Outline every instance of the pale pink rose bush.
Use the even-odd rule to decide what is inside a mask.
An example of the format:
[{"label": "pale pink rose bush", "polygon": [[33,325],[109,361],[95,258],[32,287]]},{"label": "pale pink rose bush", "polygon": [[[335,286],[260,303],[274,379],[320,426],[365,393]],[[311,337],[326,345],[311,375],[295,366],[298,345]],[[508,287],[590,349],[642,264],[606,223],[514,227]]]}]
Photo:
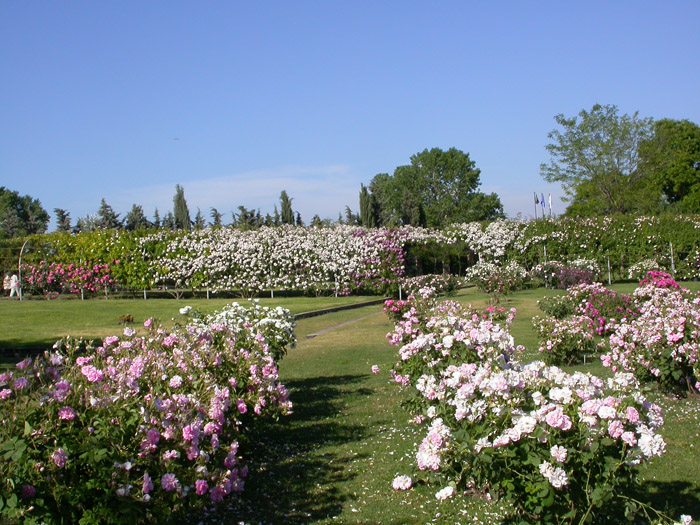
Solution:
[{"label": "pale pink rose bush", "polygon": [[492,497],[507,499],[520,519],[545,523],[577,522],[588,512],[594,521],[624,513],[626,506],[621,498],[635,480],[638,465],[664,452],[665,444],[658,431],[664,421],[659,408],[645,399],[633,374],[621,372],[607,380],[579,372],[571,374],[540,361],[524,364],[518,361],[508,323],[496,324],[486,315],[447,301],[425,308],[413,304],[387,337],[398,347],[399,359],[391,373],[394,381],[405,391],[407,407],[416,421],[427,420],[426,435],[417,447],[415,480],[431,482],[443,487],[436,496],[440,499],[451,497],[454,489],[483,491]]},{"label": "pale pink rose bush", "polygon": [[[245,458],[247,443],[246,429],[268,418],[292,413],[288,390],[279,381],[275,354],[282,356],[284,345],[293,343],[293,320],[287,311],[234,308],[218,318],[220,322],[186,326],[169,332],[150,321],[142,336],[129,329],[123,336],[106,338],[97,348],[69,337],[38,358],[21,361],[15,370],[0,375],[0,390],[10,391],[0,402],[0,441],[9,461],[4,469],[0,489],[3,500],[16,502],[0,509],[1,516],[22,521],[110,522],[116,516],[127,522],[162,521],[180,509],[227,501],[243,489],[248,470]],[[20,388],[15,384],[19,378],[28,382],[28,386]]]}]

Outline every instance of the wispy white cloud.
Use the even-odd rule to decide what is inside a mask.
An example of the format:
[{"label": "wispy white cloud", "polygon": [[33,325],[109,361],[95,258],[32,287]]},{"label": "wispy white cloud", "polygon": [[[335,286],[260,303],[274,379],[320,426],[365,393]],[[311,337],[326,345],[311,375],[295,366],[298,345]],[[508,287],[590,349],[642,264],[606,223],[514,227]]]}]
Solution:
[{"label": "wispy white cloud", "polygon": [[157,207],[161,216],[173,209],[173,197],[178,183],[183,187],[190,212],[194,218],[198,207],[207,219],[211,208],[215,208],[224,215],[225,222],[230,221],[231,213],[242,205],[249,209],[260,209],[262,214],[271,213],[275,205],[279,206],[280,193],[285,190],[292,199],[293,209],[301,213],[303,219],[307,222],[317,213],[321,218],[335,218],[348,205],[357,212],[360,178],[354,176],[350,167],[341,165],[312,167],[283,167],[191,181],[147,185],[120,190],[107,200],[114,209],[126,214],[134,203],[142,205],[147,216],[151,216]]}]

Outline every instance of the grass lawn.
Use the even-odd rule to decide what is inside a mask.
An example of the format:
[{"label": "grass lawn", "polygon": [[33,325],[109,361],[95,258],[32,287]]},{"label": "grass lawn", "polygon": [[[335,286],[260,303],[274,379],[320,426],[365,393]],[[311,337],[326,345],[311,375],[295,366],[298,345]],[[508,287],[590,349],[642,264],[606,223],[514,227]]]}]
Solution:
[{"label": "grass lawn", "polygon": [[[212,299],[191,298],[182,300],[168,299],[150,299],[146,300],[130,299],[94,299],[83,301],[72,299],[47,301],[43,300],[21,300],[0,299],[0,349],[33,350],[49,348],[57,340],[67,335],[76,337],[99,338],[120,333],[119,317],[123,315],[133,315],[135,328],[139,326],[149,317],[157,318],[167,325],[185,320],[178,312],[181,307],[189,305],[204,312],[211,312],[235,301],[245,305],[248,299]],[[259,299],[261,305],[286,307],[294,314],[370,300],[377,297],[297,297],[263,298]]]},{"label": "grass lawn", "polygon": [[[406,492],[392,490],[391,482],[398,474],[413,474],[415,453],[424,429],[408,426],[406,413],[399,408],[399,390],[389,382],[388,371],[397,359],[397,348],[390,346],[384,336],[393,327],[377,305],[299,320],[297,329],[298,343],[280,363],[280,379],[290,389],[295,412],[254,435],[252,450],[242,452],[251,462],[251,472],[241,499],[210,512],[181,518],[185,523],[380,523],[389,524],[412,523],[497,523],[507,510],[504,504],[466,496],[438,503],[434,495],[441,488],[420,485]],[[226,301],[187,300],[150,300],[146,301],[29,301],[24,303],[0,301],[1,340],[28,347],[39,342],[52,342],[57,332],[99,337],[119,331],[117,316],[131,313],[137,322],[151,316],[163,319],[179,318],[178,308],[187,304],[204,309],[219,309]],[[668,412],[662,434],[667,443],[667,453],[641,470],[644,483],[638,498],[668,511],[676,519],[682,513],[700,516],[700,401],[656,397]],[[504,300],[504,306],[519,309],[512,329],[517,343],[527,346],[526,359],[537,358],[537,337],[529,319],[540,313],[536,303],[542,296],[559,292],[548,290],[531,290],[517,293]],[[280,298],[274,302],[298,312],[323,308],[337,299]],[[481,307],[489,298],[473,289],[462,290],[455,299]],[[598,374],[608,372],[597,362],[576,368]],[[369,367],[378,364],[382,372],[374,376]],[[319,333],[308,340],[306,335]],[[8,326],[14,327],[7,336]],[[26,329],[17,328],[23,322]]]}]

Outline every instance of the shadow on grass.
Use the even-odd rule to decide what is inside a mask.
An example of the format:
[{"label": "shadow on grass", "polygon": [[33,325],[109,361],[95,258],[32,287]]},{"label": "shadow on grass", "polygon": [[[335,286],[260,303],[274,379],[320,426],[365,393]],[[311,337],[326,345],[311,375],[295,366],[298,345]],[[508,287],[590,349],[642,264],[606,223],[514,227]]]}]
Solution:
[{"label": "shadow on grass", "polygon": [[[343,406],[350,397],[372,395],[374,391],[357,385],[367,376],[361,375],[342,375],[310,378],[286,383],[294,405],[294,413],[273,424],[268,424],[251,434],[251,448],[242,452],[249,461],[250,473],[240,499],[210,515],[219,523],[305,523],[329,518],[341,514],[344,504],[353,497],[342,493],[337,486],[356,477],[359,473],[352,471],[352,462],[364,456],[346,453],[344,446],[365,439],[368,435],[368,429],[362,422],[346,420],[342,415]],[[190,522],[198,523],[203,517],[198,517]]]},{"label": "shadow on grass", "polygon": [[678,481],[645,481],[640,488],[635,491],[634,498],[668,515],[674,520],[678,520],[682,514],[691,515],[696,519],[700,514],[700,488],[697,484],[693,483]]},{"label": "shadow on grass", "polygon": [[28,356],[34,356],[39,354],[46,350],[51,349],[56,340],[44,340],[30,341],[15,339],[4,339],[0,341],[0,363],[13,364],[18,362]]}]

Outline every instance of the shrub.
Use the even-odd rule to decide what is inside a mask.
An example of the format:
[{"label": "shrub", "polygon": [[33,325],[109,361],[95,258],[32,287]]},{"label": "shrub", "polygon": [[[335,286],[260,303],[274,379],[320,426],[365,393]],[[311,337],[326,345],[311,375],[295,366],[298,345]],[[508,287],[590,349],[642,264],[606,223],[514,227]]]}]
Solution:
[{"label": "shrub", "polygon": [[586,316],[574,316],[564,319],[534,317],[532,321],[537,329],[540,340],[540,346],[538,350],[541,354],[542,359],[548,364],[561,365],[570,365],[582,362],[585,356],[595,353],[598,347],[593,335],[593,328],[591,319]]},{"label": "shrub", "polygon": [[411,320],[398,323],[389,337],[398,347],[399,360],[391,374],[408,396],[407,405],[415,423],[430,422],[415,458],[419,479],[445,487],[436,494],[437,499],[448,498],[457,488],[481,491],[512,504],[515,517],[527,522],[549,523],[616,522],[626,513],[632,518],[635,508],[624,495],[636,481],[638,464],[664,452],[665,442],[657,432],[663,421],[658,407],[644,400],[633,374],[619,373],[607,381],[581,372],[569,374],[540,361],[524,365],[515,360],[515,349],[506,325],[495,324],[476,313],[449,301],[427,310],[414,309]]},{"label": "shrub", "polygon": [[99,347],[69,337],[35,360],[23,360],[15,370],[0,375],[0,447],[8,459],[0,491],[4,506],[0,511],[2,517],[26,522],[71,523],[161,522],[180,509],[220,502],[242,489],[247,472],[244,456],[247,430],[262,418],[291,413],[287,389],[278,382],[276,363],[268,347],[270,331],[258,329],[255,322],[184,327],[168,332],[149,319],[145,322],[146,334],[140,337],[129,327],[121,337],[107,337]]},{"label": "shrub", "polygon": [[655,259],[643,259],[630,267],[628,270],[628,278],[631,279],[639,280],[643,279],[646,274],[650,271],[661,270],[661,269],[658,263]]},{"label": "shrub", "polygon": [[460,285],[460,280],[455,276],[451,274],[430,274],[415,277],[405,278],[401,280],[402,286],[407,295],[412,295],[418,292],[422,288],[433,288],[438,296],[451,296],[455,294]]},{"label": "shrub", "polygon": [[562,319],[574,313],[575,311],[575,305],[571,295],[561,295],[559,296],[546,296],[538,301],[538,307],[546,314],[557,319]]},{"label": "shrub", "polygon": [[465,273],[465,278],[475,284],[478,288],[482,292],[494,295],[496,299],[499,294],[506,295],[523,288],[525,283],[529,276],[526,270],[515,261],[510,261],[507,265],[503,266],[499,264],[484,262],[480,262],[476,265],[468,269]]},{"label": "shrub", "polygon": [[568,291],[577,306],[577,312],[588,317],[592,320],[595,333],[601,336],[608,335],[618,321],[625,319],[634,319],[640,314],[631,297],[605,288],[600,282],[591,284],[582,284],[572,287]]},{"label": "shrub", "polygon": [[700,297],[692,295],[686,290],[669,287],[660,288],[650,284],[637,289],[633,295],[641,313],[638,318],[619,323],[609,338],[610,351],[601,357],[604,365],[614,370],[619,369],[632,372],[642,380],[657,382],[664,390],[673,392],[686,391],[697,392],[700,388]]}]

